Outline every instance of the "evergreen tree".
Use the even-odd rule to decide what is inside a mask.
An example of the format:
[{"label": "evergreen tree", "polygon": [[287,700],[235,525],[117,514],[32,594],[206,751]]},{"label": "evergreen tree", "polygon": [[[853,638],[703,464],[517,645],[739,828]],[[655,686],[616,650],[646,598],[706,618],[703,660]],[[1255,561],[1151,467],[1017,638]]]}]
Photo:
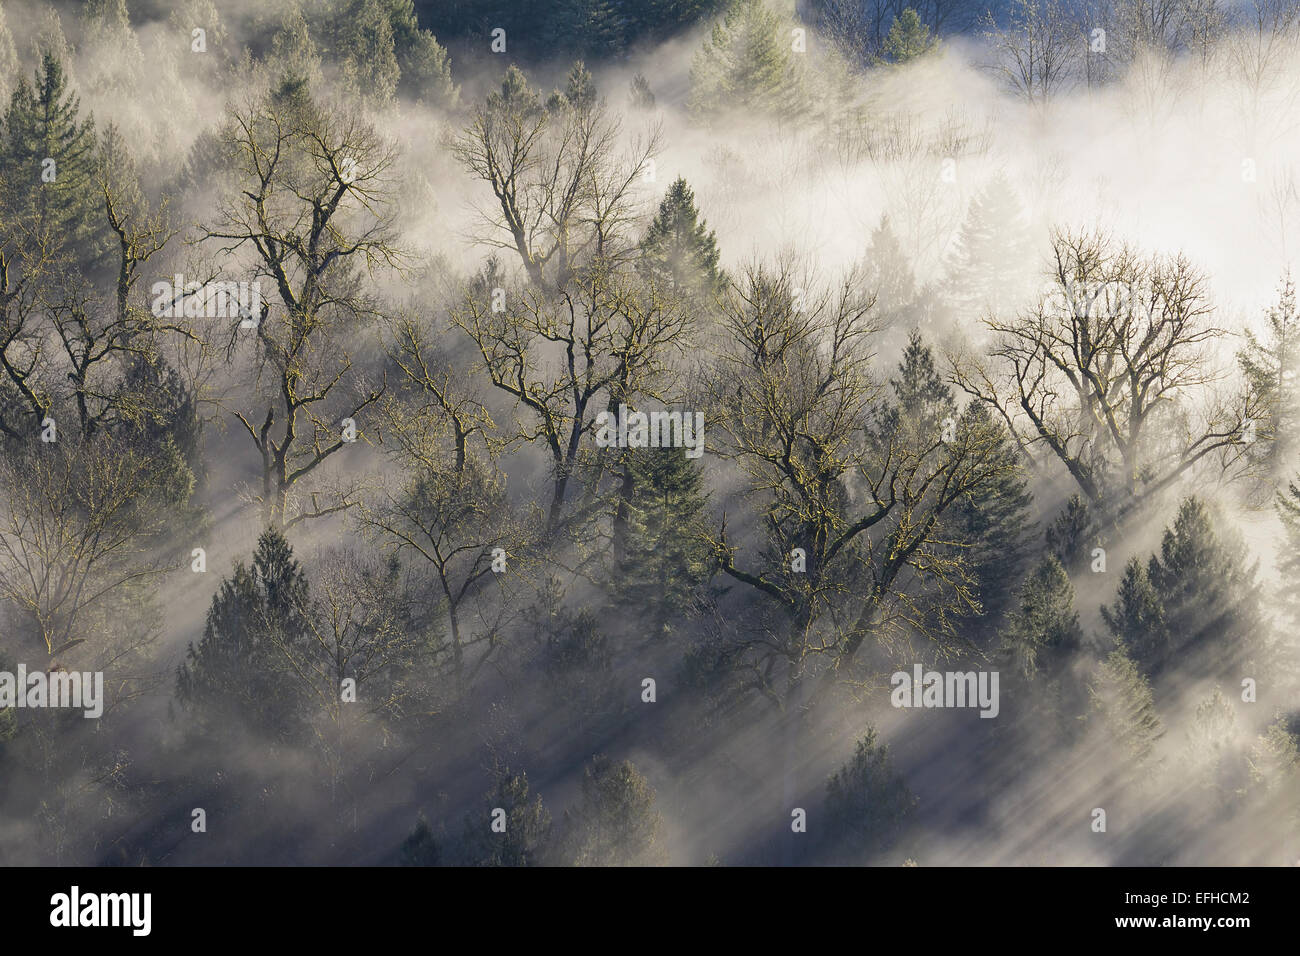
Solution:
[{"label": "evergreen tree", "polygon": [[1254,423],[1253,441],[1247,451],[1269,487],[1280,469],[1289,472],[1300,463],[1300,323],[1294,283],[1288,270],[1281,280],[1277,301],[1267,312],[1267,326],[1262,339],[1247,329],[1247,344],[1237,357],[1249,386],[1265,410],[1263,420]]},{"label": "evergreen tree", "polygon": [[[646,79],[642,73],[636,73],[630,82],[629,95],[630,107],[635,111],[649,111],[654,109],[656,105],[656,98]],[[3,56],[2,48],[0,48],[0,60]],[[0,43],[2,43],[2,36],[0,36]]]},{"label": "evergreen tree", "polygon": [[875,729],[869,727],[863,737],[856,742],[853,757],[831,776],[828,782],[826,803],[827,839],[833,856],[856,862],[875,856],[888,850],[895,844],[909,816],[918,803],[902,778],[893,769],[888,746],[879,742]]},{"label": "evergreen tree", "polygon": [[999,316],[1019,307],[1021,296],[1029,290],[1033,252],[1022,206],[1007,177],[999,171],[971,202],[948,262],[946,279],[948,298],[957,308],[959,318],[965,320],[979,319],[990,313]]},{"label": "evergreen tree", "polygon": [[718,266],[720,256],[714,232],[707,229],[707,223],[700,219],[693,192],[684,178],[678,177],[669,189],[641,244],[640,269],[655,282],[680,294],[705,296],[721,292],[726,279]]},{"label": "evergreen tree", "polygon": [[862,263],[862,277],[864,285],[876,296],[875,306],[878,324],[891,339],[900,329],[921,328],[930,331],[931,313],[925,292],[918,288],[911,262],[888,215],[884,213],[869,238],[867,250]]},{"label": "evergreen tree", "polygon": [[1046,540],[1048,548],[1057,558],[1068,573],[1073,574],[1086,567],[1094,549],[1099,546],[1100,538],[1087,504],[1081,496],[1075,494],[1069,498],[1064,509],[1047,529]]},{"label": "evergreen tree", "polygon": [[1217,686],[1212,694],[1198,704],[1187,737],[1185,768],[1188,776],[1201,789],[1213,795],[1216,804],[1223,806],[1236,801],[1245,791],[1248,780],[1249,767],[1245,755],[1238,749],[1236,741],[1235,716],[1232,706]]},{"label": "evergreen tree", "polygon": [[1136,660],[1142,661],[1164,659],[1169,656],[1170,635],[1164,620],[1164,613],[1160,598],[1144,565],[1135,557],[1128,562],[1123,573],[1115,602],[1110,608],[1102,607],[1101,613],[1108,629],[1117,643],[1129,649]]},{"label": "evergreen tree", "polygon": [[1300,633],[1300,476],[1288,483],[1287,491],[1277,493],[1276,504],[1282,527],[1282,539],[1279,543],[1277,566],[1279,576],[1278,605],[1290,623],[1289,632],[1293,635]]},{"label": "evergreen tree", "polygon": [[308,714],[298,683],[286,672],[287,650],[305,642],[308,584],[287,540],[276,529],[268,529],[260,536],[251,567],[239,562],[233,574],[222,582],[209,610],[202,640],[189,646],[186,660],[178,669],[176,695],[180,704],[193,715],[200,729],[220,735],[229,724],[242,724],[270,738],[288,741],[301,737]]},{"label": "evergreen tree", "polygon": [[919,438],[919,447],[923,448],[942,438],[946,426],[956,427],[957,408],[951,390],[937,371],[931,348],[925,344],[919,331],[914,329],[909,335],[909,340],[899,367],[898,377],[890,380],[895,399],[891,414],[900,420],[903,427],[912,430]]},{"label": "evergreen tree", "polygon": [[413,828],[400,846],[400,862],[402,866],[423,867],[439,866],[441,859],[441,849],[425,816],[421,811]]},{"label": "evergreen tree", "polygon": [[[493,788],[486,793],[481,810],[465,819],[465,834],[462,850],[467,865],[522,867],[540,865],[547,850],[551,829],[551,818],[538,794],[531,801],[527,773],[515,773],[506,768],[497,768],[494,773],[496,778]],[[493,830],[494,810],[504,810],[504,832]]]},{"label": "evergreen tree", "polygon": [[280,84],[285,82],[305,84],[309,87],[319,81],[321,61],[316,45],[312,38],[309,26],[299,6],[295,4],[285,10],[277,30],[271,39],[271,62],[274,64]]},{"label": "evergreen tree", "polygon": [[1039,562],[1024,581],[1001,633],[1001,655],[1010,662],[1013,672],[1032,679],[1042,670],[1049,678],[1058,677],[1067,668],[1070,657],[1081,647],[1083,635],[1077,614],[1073,607],[1074,590],[1063,568],[1054,555],[1048,555]]},{"label": "evergreen tree", "polygon": [[1163,726],[1155,709],[1150,686],[1135,662],[1119,647],[1097,665],[1088,686],[1089,696],[1092,702],[1092,716],[1118,745],[1113,765],[1125,772],[1135,773],[1152,766],[1157,742],[1163,735]]},{"label": "evergreen tree", "polygon": [[640,866],[666,863],[666,854],[660,842],[661,816],[654,808],[655,790],[628,760],[616,763],[603,755],[590,760],[584,771],[581,802],[576,812],[565,811],[567,857],[576,866]]},{"label": "evergreen tree", "polygon": [[882,46],[882,61],[898,64],[906,63],[930,52],[937,44],[937,40],[930,36],[929,28],[920,19],[915,9],[907,7],[893,21]]},{"label": "evergreen tree", "polygon": [[981,614],[971,625],[973,639],[983,640],[1001,626],[1003,617],[1030,552],[1030,508],[1032,501],[1023,457],[1001,422],[996,419],[987,403],[973,400],[963,413],[959,428],[989,437],[989,477],[957,503],[951,521],[959,539],[966,547],[965,560],[974,580],[976,596],[981,606]]},{"label": "evergreen tree", "polygon": [[625,49],[629,23],[619,4],[611,0],[556,0],[548,12],[544,41],[548,49],[570,51],[590,58],[618,56]]},{"label": "evergreen tree", "polygon": [[23,79],[13,94],[4,119],[4,135],[0,150],[0,166],[9,173],[7,196],[0,198],[8,217],[31,216],[39,230],[58,246],[71,252],[82,267],[90,270],[106,263],[109,247],[106,230],[99,213],[94,182],[97,146],[93,120],[79,121],[79,99],[69,91],[62,64],[53,53],[45,54],[32,86]]},{"label": "evergreen tree", "polygon": [[1197,497],[1188,497],[1181,505],[1173,525],[1164,532],[1159,554],[1152,556],[1147,573],[1159,598],[1168,640],[1135,660],[1155,679],[1174,666],[1187,676],[1211,676],[1237,683],[1243,667],[1249,662],[1262,667],[1268,631],[1261,604],[1261,586],[1257,581],[1257,563],[1251,562],[1242,537],[1228,529],[1216,530],[1213,512]]},{"label": "evergreen tree", "polygon": [[446,49],[439,44],[433,33],[419,27],[413,0],[384,0],[388,13],[400,75],[400,93],[445,109],[452,109],[457,103],[459,92],[452,79],[449,59]]},{"label": "evergreen tree", "polygon": [[592,75],[582,60],[577,60],[572,66],[566,77],[566,85],[563,91],[556,90],[548,100],[548,110],[560,110],[566,108],[584,112],[592,110],[599,103],[599,94]]},{"label": "evergreen tree", "polygon": [[704,536],[705,500],[703,477],[697,463],[685,457],[679,449],[663,448],[629,452],[625,457],[625,480],[632,483],[627,496],[624,556],[618,564],[612,591],[623,609],[636,611],[637,631],[650,639],[669,631],[671,622],[689,616],[701,604],[703,584],[709,577],[711,550]]},{"label": "evergreen tree", "polygon": [[336,24],[335,52],[342,66],[344,81],[351,93],[366,102],[382,106],[391,103],[396,93],[400,75],[390,14],[381,0],[353,0],[343,10]]},{"label": "evergreen tree", "polygon": [[787,21],[768,6],[766,0],[730,0],[722,18],[714,25],[710,38],[696,55],[691,71],[691,90],[687,105],[694,116],[705,119],[728,114],[748,118],[756,114],[791,120],[806,112],[805,82],[800,62],[791,50]]}]

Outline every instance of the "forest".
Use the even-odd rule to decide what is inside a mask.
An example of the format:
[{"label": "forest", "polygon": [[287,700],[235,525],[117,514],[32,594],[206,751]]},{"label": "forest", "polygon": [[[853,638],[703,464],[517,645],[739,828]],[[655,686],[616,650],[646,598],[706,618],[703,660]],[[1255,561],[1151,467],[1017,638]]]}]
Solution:
[{"label": "forest", "polygon": [[1289,0],[531,0],[0,0],[0,865],[781,866],[1300,865],[1300,304],[1300,2]]}]

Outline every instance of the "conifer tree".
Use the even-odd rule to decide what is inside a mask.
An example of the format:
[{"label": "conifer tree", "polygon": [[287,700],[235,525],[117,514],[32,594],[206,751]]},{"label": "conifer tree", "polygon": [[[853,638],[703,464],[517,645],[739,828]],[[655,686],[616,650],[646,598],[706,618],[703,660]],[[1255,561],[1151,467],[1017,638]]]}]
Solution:
[{"label": "conifer tree", "polygon": [[678,177],[669,189],[641,244],[640,269],[653,280],[679,294],[707,296],[720,292],[726,279],[718,266],[720,256],[714,232],[708,229],[695,204],[694,194],[684,178]]},{"label": "conifer tree", "polygon": [[1032,273],[1032,248],[1022,206],[1006,175],[1000,172],[972,199],[948,262],[946,283],[948,299],[956,305],[960,318],[978,319],[989,313],[998,316],[1018,307],[1021,294],[1028,291],[1028,280]]},{"label": "conifer tree", "polygon": [[353,0],[342,12],[336,25],[337,37],[334,50],[341,63],[345,83],[353,94],[363,101],[381,106],[389,104],[395,96],[400,78],[400,70],[396,53],[391,16],[380,0]]},{"label": "conifer tree", "polygon": [[929,27],[923,23],[915,9],[907,7],[893,21],[882,45],[882,61],[897,64],[905,63],[918,58],[931,51],[937,45],[937,41],[930,35]]},{"label": "conifer tree", "polygon": [[655,791],[646,778],[628,761],[616,762],[605,756],[595,756],[586,766],[582,783],[582,794],[579,808],[565,812],[567,857],[576,866],[640,866],[666,863],[666,854],[660,840],[662,818],[655,808]]},{"label": "conifer tree", "polygon": [[[495,784],[484,796],[480,810],[464,820],[465,834],[461,850],[466,865],[520,867],[541,865],[551,834],[551,816],[544,806],[540,795],[531,795],[527,774],[498,767],[494,772]],[[494,810],[504,810],[504,831],[493,830]]]},{"label": "conifer tree", "polygon": [[418,867],[437,866],[441,861],[441,848],[435,837],[427,819],[421,811],[417,818],[417,822],[400,847],[400,865]]},{"label": "conifer tree", "polygon": [[227,725],[245,723],[248,727],[273,739],[289,741],[301,736],[308,716],[298,683],[287,675],[286,648],[302,644],[306,631],[308,582],[287,540],[274,528],[262,533],[250,567],[240,562],[212,599],[202,639],[191,646],[177,673],[176,699],[193,716],[200,730],[220,734]]},{"label": "conifer tree", "polygon": [[450,62],[446,49],[439,44],[433,33],[419,27],[413,0],[384,0],[387,7],[400,77],[399,91],[403,94],[441,108],[448,109],[455,107],[460,93],[452,79]]},{"label": "conifer tree", "polygon": [[832,856],[858,862],[886,851],[894,845],[918,802],[903,778],[894,770],[887,745],[879,741],[875,729],[870,727],[855,744],[854,755],[828,780],[826,801],[827,837]]},{"label": "conifer tree", "polygon": [[1146,661],[1166,658],[1169,654],[1170,635],[1165,623],[1163,606],[1146,568],[1138,558],[1134,557],[1125,566],[1114,605],[1101,608],[1102,618],[1115,641],[1128,649],[1136,660]]},{"label": "conifer tree", "polygon": [[1300,476],[1289,482],[1286,490],[1277,494],[1276,504],[1279,518],[1282,525],[1282,539],[1279,543],[1277,567],[1279,576],[1278,595],[1279,606],[1289,623],[1289,630],[1292,635],[1300,633]]},{"label": "conifer tree", "polygon": [[673,621],[690,615],[701,604],[703,583],[709,578],[711,550],[704,536],[705,504],[703,477],[697,463],[685,457],[678,448],[631,451],[626,456],[626,480],[633,484],[627,502],[624,555],[618,566],[612,591],[622,609],[636,611],[637,632],[649,639],[663,634]]},{"label": "conifer tree", "polygon": [[1050,678],[1061,675],[1070,658],[1082,645],[1082,632],[1077,613],[1073,608],[1074,590],[1063,568],[1054,555],[1048,555],[1039,562],[1024,581],[1001,633],[1001,653],[1010,663],[1013,671],[1033,680],[1041,670]]},{"label": "conifer tree", "polygon": [[1171,668],[1195,676],[1211,676],[1237,683],[1241,668],[1252,660],[1257,667],[1265,664],[1268,632],[1261,604],[1262,585],[1257,580],[1257,562],[1251,562],[1243,538],[1229,528],[1215,529],[1215,514],[1199,499],[1191,496],[1183,501],[1172,526],[1165,531],[1159,553],[1151,558],[1147,572],[1160,601],[1168,640],[1137,660],[1154,680]]},{"label": "conifer tree", "polygon": [[1012,441],[1003,424],[996,419],[987,403],[973,400],[964,410],[959,427],[985,435],[994,447],[991,453],[990,479],[978,485],[958,503],[951,522],[966,549],[965,560],[973,578],[976,596],[981,606],[981,615],[972,622],[972,639],[981,640],[999,628],[1031,549],[1030,495],[1023,456]]},{"label": "conifer tree", "polygon": [[1091,715],[1116,744],[1113,765],[1127,772],[1136,772],[1153,765],[1156,744],[1163,735],[1164,729],[1154,705],[1151,687],[1135,663],[1122,648],[1117,648],[1096,666],[1088,686],[1092,706]]},{"label": "conifer tree", "polygon": [[636,73],[630,83],[629,98],[632,109],[636,111],[646,111],[653,110],[656,105],[656,98],[648,82],[642,73]]},{"label": "conifer tree", "polygon": [[800,62],[792,52],[786,20],[768,6],[766,0],[730,0],[721,19],[715,24],[709,39],[696,55],[691,71],[691,90],[687,105],[694,116],[705,119],[731,114],[748,119],[756,114],[791,121],[806,112],[805,81]]},{"label": "conifer tree", "polygon": [[1049,549],[1057,558],[1068,573],[1074,574],[1086,566],[1093,550],[1099,543],[1098,531],[1087,504],[1081,496],[1075,494],[1068,499],[1063,510],[1046,530],[1046,542]]},{"label": "conifer tree", "polygon": [[1262,338],[1247,329],[1247,346],[1238,354],[1238,360],[1250,388],[1259,399],[1264,411],[1264,419],[1254,423],[1254,432],[1248,452],[1266,484],[1270,485],[1280,469],[1288,474],[1300,465],[1300,313],[1297,309],[1295,285],[1288,270],[1281,280],[1276,303],[1267,311],[1267,325]]},{"label": "conifer tree", "polygon": [[31,85],[23,79],[13,94],[4,119],[4,133],[0,163],[8,174],[8,195],[1,199],[9,216],[31,215],[40,231],[58,247],[69,251],[84,268],[93,269],[106,263],[108,248],[106,229],[99,214],[94,179],[97,146],[93,120],[81,121],[79,100],[68,88],[62,62],[52,53],[46,53]]}]

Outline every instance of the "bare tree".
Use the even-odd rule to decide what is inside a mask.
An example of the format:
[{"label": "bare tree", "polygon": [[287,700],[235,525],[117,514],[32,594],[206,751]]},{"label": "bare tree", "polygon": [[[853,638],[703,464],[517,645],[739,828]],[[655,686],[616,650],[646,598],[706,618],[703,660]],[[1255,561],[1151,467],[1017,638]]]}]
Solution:
[{"label": "bare tree", "polygon": [[658,127],[621,149],[621,121],[610,116],[603,100],[597,98],[580,63],[571,74],[567,93],[554,95],[544,104],[518,67],[509,68],[499,92],[494,90],[452,147],[453,154],[472,174],[490,186],[497,209],[481,213],[487,228],[481,242],[516,252],[532,283],[551,290],[564,288],[578,265],[593,258],[623,260],[635,245],[627,240],[627,228],[637,215],[635,187],[661,146]]},{"label": "bare tree", "polygon": [[1213,388],[1224,374],[1215,363],[1212,347],[1226,333],[1212,324],[1207,278],[1182,257],[1143,256],[1101,233],[1055,234],[1049,289],[1033,307],[1012,318],[990,316],[986,324],[997,336],[987,365],[956,366],[956,380],[967,392],[996,405],[1025,447],[1044,446],[1061,462],[1098,513],[1116,518],[1145,503],[1216,452],[1234,457],[1241,452],[1247,421],[1254,417],[1253,399],[1244,396],[1235,407],[1218,399]]},{"label": "bare tree", "polygon": [[955,502],[992,476],[994,437],[968,419],[923,424],[896,413],[870,375],[873,299],[858,292],[852,275],[834,292],[801,292],[812,287],[786,262],[774,270],[753,266],[733,288],[725,309],[728,338],[722,345],[710,391],[727,442],[719,452],[736,463],[744,474],[743,495],[753,513],[740,542],[732,538],[725,515],[714,543],[721,571],[761,596],[768,609],[731,652],[748,667],[753,687],[779,702],[801,682],[810,666],[827,678],[850,677],[863,642],[906,643],[917,637],[949,653],[956,647],[949,617],[935,608],[970,609],[974,602],[961,549],[945,538],[940,518]]},{"label": "bare tree", "polygon": [[999,26],[990,13],[984,21],[985,33],[996,55],[994,69],[1012,91],[1034,105],[1045,106],[1055,95],[1068,89],[1075,81],[1079,58],[1087,42],[1059,0],[1013,0],[1005,27]]},{"label": "bare tree", "polygon": [[355,506],[355,486],[336,490],[326,503],[313,491],[310,509],[297,507],[291,496],[296,486],[349,443],[344,419],[354,421],[383,395],[383,385],[367,385],[354,365],[349,343],[379,311],[364,287],[364,274],[400,264],[388,200],[395,150],[352,110],[319,106],[300,90],[284,90],[230,112],[222,137],[237,148],[240,188],[220,202],[216,221],[202,232],[225,255],[251,252],[253,276],[267,281],[275,296],[233,327],[231,345],[234,349],[242,324],[253,322],[260,407],[235,413],[262,460],[261,504],[265,522],[288,526]]}]

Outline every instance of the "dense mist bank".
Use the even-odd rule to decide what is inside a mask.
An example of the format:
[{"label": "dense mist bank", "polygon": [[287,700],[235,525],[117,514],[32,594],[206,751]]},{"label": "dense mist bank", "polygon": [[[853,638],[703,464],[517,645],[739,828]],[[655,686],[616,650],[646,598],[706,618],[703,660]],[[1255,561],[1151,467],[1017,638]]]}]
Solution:
[{"label": "dense mist bank", "polygon": [[15,864],[797,865],[1290,864],[1300,859],[1300,416],[1300,323],[1291,276],[1300,207],[1300,6],[1128,5],[889,6],[853,0],[515,4],[342,0],[247,4],[0,3],[0,861]]}]

